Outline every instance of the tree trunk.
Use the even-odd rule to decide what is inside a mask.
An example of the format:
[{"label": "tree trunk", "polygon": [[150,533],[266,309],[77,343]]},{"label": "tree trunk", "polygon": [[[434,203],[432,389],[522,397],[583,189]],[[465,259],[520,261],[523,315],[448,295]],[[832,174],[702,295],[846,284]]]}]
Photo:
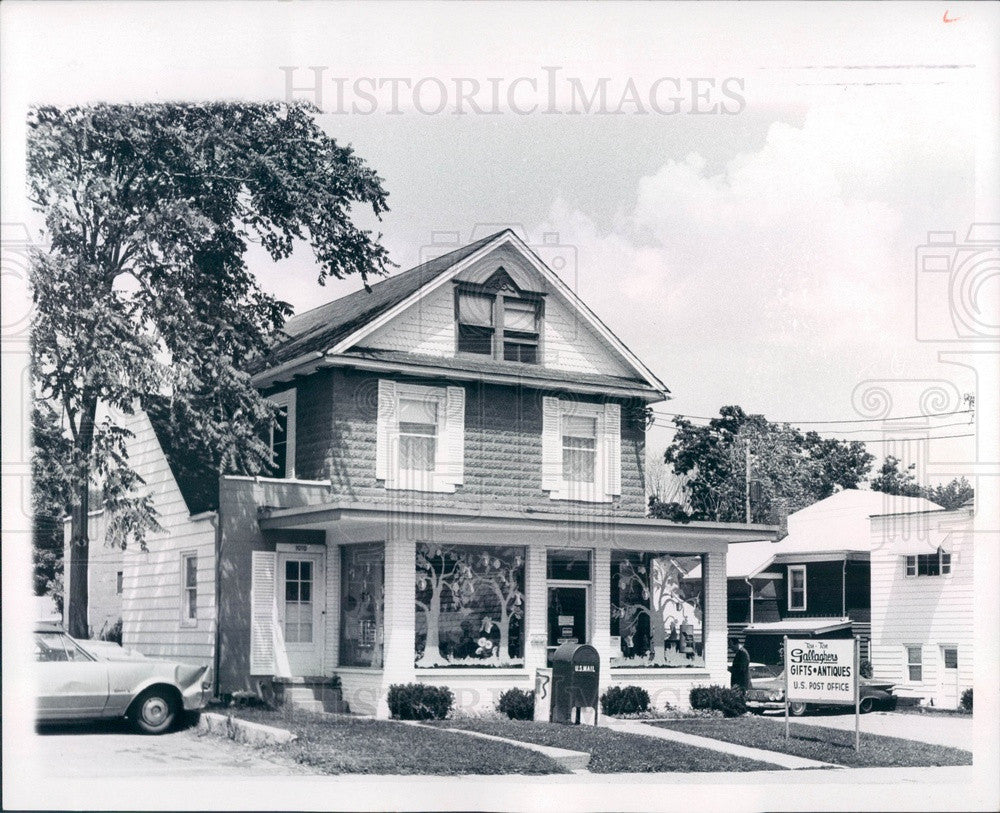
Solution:
[{"label": "tree trunk", "polygon": [[66,604],[69,634],[74,638],[89,639],[88,606],[89,599],[88,582],[89,548],[89,477],[77,485],[77,498],[73,507],[71,517],[71,532],[69,586],[69,594]]},{"label": "tree trunk", "polygon": [[80,424],[74,447],[76,458],[76,497],[71,514],[71,553],[70,586],[67,611],[68,631],[71,636],[83,639],[90,638],[88,615],[89,601],[88,578],[89,566],[90,458],[92,450],[96,417],[97,399],[86,395],[80,415]]}]

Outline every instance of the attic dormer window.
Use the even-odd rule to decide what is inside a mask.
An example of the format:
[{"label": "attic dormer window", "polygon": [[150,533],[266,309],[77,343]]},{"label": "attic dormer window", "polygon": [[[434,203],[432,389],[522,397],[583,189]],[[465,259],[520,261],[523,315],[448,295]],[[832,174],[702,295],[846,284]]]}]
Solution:
[{"label": "attic dormer window", "polygon": [[504,270],[500,269],[485,285],[464,285],[458,289],[456,300],[457,346],[458,353],[486,356],[499,360],[536,364],[540,362],[540,339],[542,315],[541,297],[519,292]]}]

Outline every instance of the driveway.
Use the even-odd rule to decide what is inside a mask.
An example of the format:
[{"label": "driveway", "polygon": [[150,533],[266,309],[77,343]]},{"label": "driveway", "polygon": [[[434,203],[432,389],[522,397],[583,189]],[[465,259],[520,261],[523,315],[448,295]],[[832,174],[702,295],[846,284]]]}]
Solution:
[{"label": "driveway", "polygon": [[[970,750],[974,741],[972,717],[931,714],[908,714],[875,711],[860,717],[860,729],[862,733],[890,736]],[[853,731],[855,724],[854,714],[835,711],[810,712],[801,717],[792,718],[793,722]]]},{"label": "driveway", "polygon": [[42,779],[47,775],[64,779],[163,777],[190,778],[225,775],[234,776],[286,775],[306,772],[302,767],[289,761],[268,758],[265,753],[215,736],[199,736],[193,727],[158,736],[136,735],[119,722],[83,725],[40,728],[35,735],[21,740],[16,754],[5,752],[5,757],[24,761],[24,768]]}]

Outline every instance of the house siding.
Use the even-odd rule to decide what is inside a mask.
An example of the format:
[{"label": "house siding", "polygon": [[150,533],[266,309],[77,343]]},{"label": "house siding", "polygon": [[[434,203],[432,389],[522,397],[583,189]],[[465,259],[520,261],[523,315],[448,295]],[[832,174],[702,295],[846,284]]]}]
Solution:
[{"label": "house siding", "polygon": [[[872,518],[873,549],[872,558],[872,658],[875,677],[898,683],[896,693],[902,696],[925,698],[937,705],[949,705],[940,687],[942,665],[940,650],[942,646],[956,647],[958,651],[958,699],[963,690],[973,685],[974,606],[976,601],[973,582],[974,549],[970,515],[962,511],[942,512],[935,515]],[[948,576],[926,577],[906,577],[903,548],[899,545],[904,539],[944,532],[952,528],[951,572]],[[922,681],[909,681],[906,646],[920,646],[922,650]]]},{"label": "house siding", "polygon": [[[142,477],[154,501],[161,530],[147,535],[146,550],[133,546],[124,552],[124,580],[122,601],[123,645],[137,650],[147,655],[201,663],[213,661],[214,652],[215,620],[215,532],[214,515],[192,518],[147,416],[140,412],[129,423],[134,436],[129,445],[130,464]],[[182,622],[181,552],[197,554],[197,623],[189,625]]]},{"label": "house siding", "polygon": [[[88,554],[88,626],[92,637],[102,637],[122,616],[122,595],[117,592],[117,574],[123,570],[123,551],[106,545],[106,518],[104,510],[90,513],[88,526],[90,543]],[[73,548],[71,544],[71,527],[68,519],[64,524],[64,594],[69,596],[72,570]]]},{"label": "house siding", "polygon": [[[418,383],[435,386],[464,386],[466,394],[464,483],[452,494],[421,494],[387,490],[375,476],[376,430],[378,379],[392,377],[399,381],[411,379],[346,370],[323,370],[298,382],[297,406],[296,472],[300,478],[331,481],[334,496],[361,502],[395,500],[404,505],[416,500],[428,507],[476,507],[493,510],[570,510],[588,515],[609,513],[625,516],[645,515],[644,453],[645,431],[623,417],[621,452],[621,495],[606,503],[591,504],[554,501],[542,489],[542,396],[556,394],[543,389],[441,380],[420,379]],[[600,398],[577,396],[580,401],[600,403]]]}]

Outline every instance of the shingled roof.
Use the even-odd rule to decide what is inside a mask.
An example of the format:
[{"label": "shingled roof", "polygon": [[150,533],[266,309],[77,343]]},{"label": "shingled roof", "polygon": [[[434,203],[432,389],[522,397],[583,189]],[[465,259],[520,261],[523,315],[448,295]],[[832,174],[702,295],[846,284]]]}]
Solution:
[{"label": "shingled roof", "polygon": [[372,285],[369,290],[360,290],[290,318],[283,329],[286,337],[273,345],[269,354],[257,368],[262,369],[294,359],[310,352],[321,352],[398,304],[459,262],[465,259],[509,230],[503,230],[421,264],[413,268]]}]

